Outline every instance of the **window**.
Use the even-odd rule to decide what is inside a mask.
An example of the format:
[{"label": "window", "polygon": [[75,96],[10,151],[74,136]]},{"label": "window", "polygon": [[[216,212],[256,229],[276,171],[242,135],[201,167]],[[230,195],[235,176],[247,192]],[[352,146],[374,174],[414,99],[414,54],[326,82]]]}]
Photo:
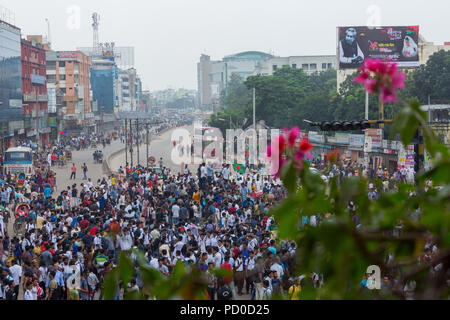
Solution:
[{"label": "window", "polygon": [[56,68],[56,61],[47,61],[46,64],[47,69],[50,70],[55,70]]},{"label": "window", "polygon": [[317,64],[310,64],[310,70],[316,70],[317,68]]},{"label": "window", "polygon": [[66,76],[64,75],[59,75],[60,82],[61,81],[65,81],[66,80]]},{"label": "window", "polygon": [[307,70],[309,69],[309,65],[307,64],[302,64],[302,69]]},{"label": "window", "polygon": [[293,69],[297,68],[297,64],[292,64],[292,68],[295,68]]},{"label": "window", "polygon": [[332,63],[328,63],[328,69],[332,68]]},{"label": "window", "polygon": [[56,81],[56,75],[47,75],[47,82],[51,82],[52,83]]},{"label": "window", "polygon": [[277,68],[277,65],[273,65],[273,70],[274,72]]},{"label": "window", "polygon": [[326,63],[322,63],[322,69],[326,69],[327,68],[327,64]]},{"label": "window", "polygon": [[60,88],[60,91],[64,94],[66,94],[66,88]]},{"label": "window", "polygon": [[59,61],[59,67],[65,67],[65,61]]}]

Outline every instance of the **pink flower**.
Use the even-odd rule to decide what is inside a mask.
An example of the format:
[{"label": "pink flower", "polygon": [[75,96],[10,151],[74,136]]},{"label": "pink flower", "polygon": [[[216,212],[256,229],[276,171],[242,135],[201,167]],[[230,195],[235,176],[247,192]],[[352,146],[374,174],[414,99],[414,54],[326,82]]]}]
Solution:
[{"label": "pink flower", "polygon": [[300,134],[300,130],[299,127],[292,127],[288,134],[288,144],[291,148],[292,147],[294,146],[296,141]]},{"label": "pink flower", "polygon": [[364,84],[365,87],[367,92],[370,94],[376,93],[378,89],[377,82],[375,79],[368,79]]},{"label": "pink flower", "polygon": [[397,70],[397,62],[393,62],[389,59],[382,61],[379,59],[366,59],[359,74],[353,80],[356,82],[364,84],[366,91],[371,94],[379,93],[381,100],[385,103],[395,102],[397,99],[397,89],[404,88],[404,83],[406,76],[403,72]]},{"label": "pink flower", "polygon": [[394,72],[396,73],[392,74],[391,80],[392,84],[392,88],[395,89],[400,88],[404,88],[405,86],[404,82],[406,78],[406,74],[405,74],[402,72]]},{"label": "pink flower", "polygon": [[368,78],[369,78],[370,74],[368,72],[362,71],[359,73],[358,73],[357,77],[352,80],[359,83],[365,83]]},{"label": "pink flower", "polygon": [[396,95],[388,88],[383,88],[383,89],[381,92],[380,96],[383,102],[386,103],[395,102],[397,99]]},{"label": "pink flower", "polygon": [[284,151],[286,147],[286,141],[283,135],[279,135],[276,139],[275,137],[279,150],[279,154],[282,154],[283,150]]},{"label": "pink flower", "polygon": [[267,153],[266,151],[267,157],[269,157],[270,159],[271,155],[271,146],[270,144],[267,148]]},{"label": "pink flower", "polygon": [[311,150],[312,149],[312,145],[309,143],[307,138],[305,136],[301,141],[299,147],[299,149],[303,151],[303,152],[307,152]]},{"label": "pink flower", "polygon": [[379,72],[380,68],[380,67],[382,63],[380,59],[366,59],[363,68],[367,69],[367,70],[375,73]]}]

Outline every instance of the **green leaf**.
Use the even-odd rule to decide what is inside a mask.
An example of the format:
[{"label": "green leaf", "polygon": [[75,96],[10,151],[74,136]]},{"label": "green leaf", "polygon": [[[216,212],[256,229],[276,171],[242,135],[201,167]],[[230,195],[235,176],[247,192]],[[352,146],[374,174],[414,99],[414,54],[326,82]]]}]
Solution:
[{"label": "green leaf", "polygon": [[127,285],[130,281],[134,273],[133,261],[132,260],[129,253],[122,251],[119,256],[119,262],[117,267],[119,271],[119,275],[121,280],[123,281],[124,285]]},{"label": "green leaf", "polygon": [[295,164],[292,160],[288,160],[285,164],[281,170],[281,177],[284,185],[288,191],[289,193],[293,193],[296,191],[297,187],[297,172]]},{"label": "green leaf", "polygon": [[106,300],[113,300],[114,297],[118,287],[119,276],[117,267],[108,272],[104,280],[103,295],[103,299]]}]

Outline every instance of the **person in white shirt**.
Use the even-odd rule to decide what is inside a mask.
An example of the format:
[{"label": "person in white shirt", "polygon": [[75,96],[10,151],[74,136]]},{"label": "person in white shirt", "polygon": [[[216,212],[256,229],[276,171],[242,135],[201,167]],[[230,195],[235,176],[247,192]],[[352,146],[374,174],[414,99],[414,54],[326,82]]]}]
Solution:
[{"label": "person in white shirt", "polygon": [[243,294],[242,292],[244,281],[245,276],[244,271],[244,262],[242,257],[242,253],[241,250],[238,254],[238,258],[235,261],[235,270],[236,268],[235,277],[235,283],[237,287],[238,291],[238,295],[240,296]]},{"label": "person in white shirt", "polygon": [[122,251],[130,250],[132,246],[133,242],[133,240],[127,228],[125,228],[122,237],[120,237],[120,247]]},{"label": "person in white shirt", "polygon": [[279,263],[279,259],[277,259],[275,263],[271,266],[270,270],[275,271],[276,271],[280,278],[281,281],[283,278],[284,272],[282,267]]},{"label": "person in white shirt", "polygon": [[32,283],[30,280],[26,285],[26,289],[24,293],[24,300],[33,300],[37,300],[37,297],[35,298],[32,291]]},{"label": "person in white shirt", "polygon": [[14,280],[14,283],[18,290],[19,287],[22,275],[22,268],[15,259],[12,261],[13,267],[12,265],[9,269]]},{"label": "person in white shirt", "polygon": [[213,255],[215,266],[216,268],[220,268],[223,262],[222,259],[223,259],[222,255],[218,250],[218,248],[214,246],[212,249],[213,251]]},{"label": "person in white shirt", "polygon": [[173,221],[172,221],[174,225],[178,225],[179,221],[179,217],[180,207],[175,203],[172,207],[172,215]]}]

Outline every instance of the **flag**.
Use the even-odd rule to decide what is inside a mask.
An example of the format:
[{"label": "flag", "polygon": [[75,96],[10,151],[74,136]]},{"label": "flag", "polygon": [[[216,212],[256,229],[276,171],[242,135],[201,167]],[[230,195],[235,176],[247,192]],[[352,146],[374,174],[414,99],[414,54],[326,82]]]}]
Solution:
[{"label": "flag", "polygon": [[238,172],[242,174],[246,173],[245,172],[245,165],[237,164],[238,163],[233,163],[233,169]]}]

